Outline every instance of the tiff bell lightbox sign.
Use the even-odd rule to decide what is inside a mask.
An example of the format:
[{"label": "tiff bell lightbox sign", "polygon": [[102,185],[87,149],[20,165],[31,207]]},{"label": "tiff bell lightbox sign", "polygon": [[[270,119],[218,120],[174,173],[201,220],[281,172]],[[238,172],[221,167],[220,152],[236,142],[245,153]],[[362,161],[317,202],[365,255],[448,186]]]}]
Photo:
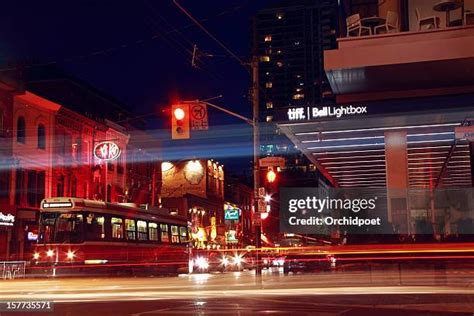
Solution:
[{"label": "tiff bell lightbox sign", "polygon": [[287,112],[287,119],[290,121],[296,121],[317,119],[326,118],[334,118],[338,119],[347,116],[352,116],[364,114],[367,114],[367,106],[359,106],[350,105],[346,106],[322,106],[314,107],[316,106],[301,107],[289,108]]}]

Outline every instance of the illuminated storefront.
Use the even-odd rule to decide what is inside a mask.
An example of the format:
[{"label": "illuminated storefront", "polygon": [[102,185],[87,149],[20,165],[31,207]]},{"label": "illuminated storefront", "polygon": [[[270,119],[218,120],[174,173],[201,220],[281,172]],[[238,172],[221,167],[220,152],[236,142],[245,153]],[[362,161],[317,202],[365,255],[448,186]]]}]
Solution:
[{"label": "illuminated storefront", "polygon": [[0,210],[0,261],[9,259],[11,251],[10,246],[13,231],[16,218],[16,212],[12,210],[7,211],[3,210]]},{"label": "illuminated storefront", "polygon": [[224,198],[223,194],[224,188],[224,170],[223,165],[211,160],[188,160],[190,161],[172,162],[162,162],[162,200],[163,206],[184,216],[187,216],[191,224],[191,230],[194,246],[198,248],[220,248],[226,246],[225,237],[224,210]]}]

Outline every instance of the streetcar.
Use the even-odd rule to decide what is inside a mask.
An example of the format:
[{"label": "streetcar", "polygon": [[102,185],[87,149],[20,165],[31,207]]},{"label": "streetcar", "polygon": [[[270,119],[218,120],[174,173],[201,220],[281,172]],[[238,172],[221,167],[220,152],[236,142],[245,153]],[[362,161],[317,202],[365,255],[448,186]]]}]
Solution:
[{"label": "streetcar", "polygon": [[144,273],[159,274],[169,274],[188,273],[190,264],[189,226],[186,217],[171,215],[163,209],[147,210],[132,206],[78,198],[52,198],[42,200],[39,221],[39,234],[30,266],[32,274],[66,275],[87,274],[140,274]]}]

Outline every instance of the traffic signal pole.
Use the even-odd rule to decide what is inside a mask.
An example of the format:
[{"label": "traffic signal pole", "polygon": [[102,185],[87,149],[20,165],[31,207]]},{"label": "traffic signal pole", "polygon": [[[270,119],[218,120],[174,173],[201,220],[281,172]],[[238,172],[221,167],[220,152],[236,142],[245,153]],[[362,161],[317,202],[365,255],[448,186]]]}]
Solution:
[{"label": "traffic signal pole", "polygon": [[252,68],[252,94],[253,116],[253,154],[254,158],[253,165],[254,191],[254,202],[255,214],[258,218],[254,221],[256,238],[256,276],[260,278],[262,271],[260,262],[261,234],[261,216],[259,208],[259,199],[261,198],[258,191],[260,186],[260,175],[259,162],[260,144],[259,137],[260,133],[259,128],[259,87],[258,58],[257,56],[253,56],[251,64]]},{"label": "traffic signal pole", "polygon": [[260,259],[261,237],[261,217],[258,205],[259,200],[264,197],[259,196],[258,192],[260,184],[259,154],[260,150],[259,148],[260,144],[259,137],[260,133],[259,124],[259,88],[258,65],[258,57],[254,56],[251,63],[252,71],[252,95],[253,117],[250,119],[239,114],[214,104],[210,103],[205,100],[184,101],[180,102],[184,104],[195,103],[202,103],[240,119],[244,121],[253,127],[253,167],[254,189],[254,209],[256,218],[254,218],[255,234],[256,234],[255,243],[256,248],[255,252],[256,266],[256,275],[257,277],[261,276],[262,270]]}]

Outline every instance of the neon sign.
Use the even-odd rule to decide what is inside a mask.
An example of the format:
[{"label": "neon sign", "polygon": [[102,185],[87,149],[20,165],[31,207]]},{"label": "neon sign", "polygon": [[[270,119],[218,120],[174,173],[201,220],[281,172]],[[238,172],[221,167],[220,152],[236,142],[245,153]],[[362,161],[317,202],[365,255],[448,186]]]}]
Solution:
[{"label": "neon sign", "polygon": [[113,160],[117,159],[120,155],[121,151],[119,147],[116,143],[109,141],[105,141],[98,143],[94,148],[94,155],[97,159],[109,161],[107,160]]},{"label": "neon sign", "polygon": [[226,203],[225,205],[224,203],[224,219],[227,220],[239,220],[241,210],[238,208],[230,204]]},{"label": "neon sign", "polygon": [[15,216],[9,213],[7,214],[3,214],[5,213],[0,212],[0,226],[13,226],[15,221]]}]

